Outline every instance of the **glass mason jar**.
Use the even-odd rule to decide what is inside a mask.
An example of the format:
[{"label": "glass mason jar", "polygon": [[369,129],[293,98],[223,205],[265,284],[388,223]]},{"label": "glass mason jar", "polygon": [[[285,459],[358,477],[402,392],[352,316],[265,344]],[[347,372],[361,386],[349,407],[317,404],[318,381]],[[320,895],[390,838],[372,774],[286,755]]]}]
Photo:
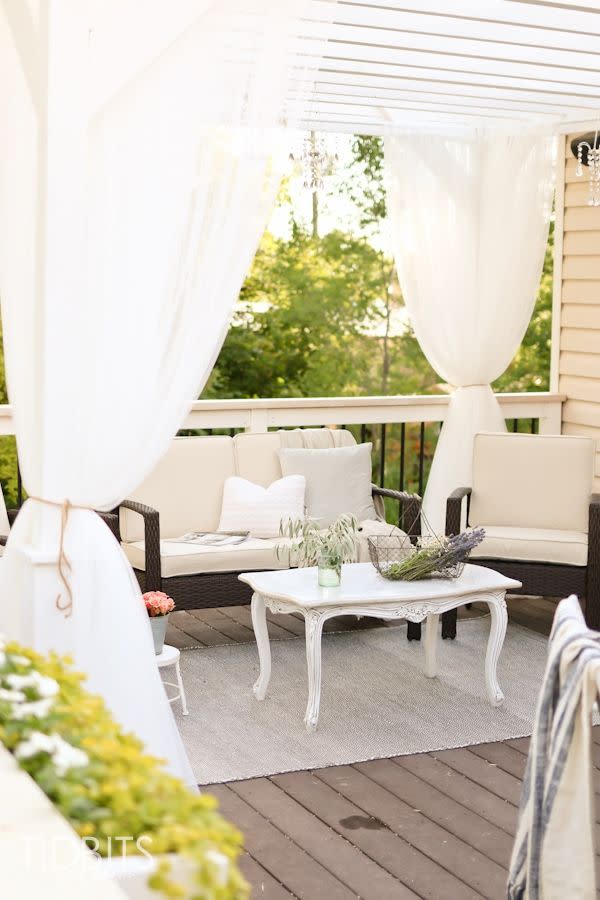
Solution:
[{"label": "glass mason jar", "polygon": [[341,580],[341,564],[337,559],[333,559],[329,556],[325,554],[321,554],[318,559],[318,585],[324,587],[336,587],[340,586]]}]

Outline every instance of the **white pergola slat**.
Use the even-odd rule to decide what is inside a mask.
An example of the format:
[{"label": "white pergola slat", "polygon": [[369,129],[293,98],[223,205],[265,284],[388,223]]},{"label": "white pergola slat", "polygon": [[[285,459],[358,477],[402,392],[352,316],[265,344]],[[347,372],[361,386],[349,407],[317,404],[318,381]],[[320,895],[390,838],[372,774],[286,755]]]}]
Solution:
[{"label": "white pergola slat", "polygon": [[326,35],[328,42],[304,125],[318,129],[383,133],[391,126],[403,128],[445,126],[452,128],[499,126],[554,126],[560,132],[593,126],[600,117],[600,3],[595,0],[454,0],[337,0],[332,21],[326,20],[332,6],[323,0],[313,0],[303,33],[304,52],[313,55],[317,39]]}]

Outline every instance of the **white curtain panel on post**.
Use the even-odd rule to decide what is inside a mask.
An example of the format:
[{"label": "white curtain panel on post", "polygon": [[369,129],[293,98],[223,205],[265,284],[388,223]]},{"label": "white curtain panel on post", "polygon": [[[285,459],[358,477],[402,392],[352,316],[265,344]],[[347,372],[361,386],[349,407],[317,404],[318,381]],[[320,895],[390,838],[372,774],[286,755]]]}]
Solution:
[{"label": "white curtain panel on post", "polygon": [[299,73],[305,89],[307,65],[318,66],[318,53],[301,59],[300,22],[306,11],[306,0],[171,0],[167,3],[140,4],[131,0],[40,0],[37,4],[0,0],[0,289],[9,396],[14,409],[20,464],[28,499],[11,533],[3,566],[0,630],[43,651],[68,652],[125,728],[137,733],[151,752],[167,759],[173,772],[192,777],[156,667],[149,624],[131,568],[109,530],[93,510],[110,510],[132,491],[157,463],[207,379],[225,334],[231,311],[267,220],[279,181],[274,152],[280,132],[301,114],[304,91],[294,87]]},{"label": "white curtain panel on post", "polygon": [[481,430],[504,431],[506,426],[490,384],[506,370],[524,335],[532,314],[543,264],[553,200],[555,143],[550,135],[487,133],[479,132],[467,137],[436,135],[391,136],[385,138],[385,167],[390,228],[395,258],[404,299],[417,338],[426,357],[441,378],[454,388],[429,475],[423,508],[433,529],[441,534],[445,528],[445,499],[454,488],[471,485],[472,436]]}]

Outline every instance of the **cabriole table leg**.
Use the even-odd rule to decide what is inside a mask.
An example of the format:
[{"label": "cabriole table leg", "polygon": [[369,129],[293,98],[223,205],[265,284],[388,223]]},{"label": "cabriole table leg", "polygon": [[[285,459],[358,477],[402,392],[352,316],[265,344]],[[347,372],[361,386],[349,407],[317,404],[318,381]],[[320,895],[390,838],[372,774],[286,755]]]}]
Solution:
[{"label": "cabriole table leg", "polygon": [[254,694],[258,700],[264,700],[271,675],[271,658],[270,645],[266,617],[266,607],[262,596],[254,592],[251,603],[251,616],[259,655],[260,669],[260,675],[253,688]]},{"label": "cabriole table leg", "polygon": [[436,656],[438,632],[439,615],[428,615],[426,623],[425,652],[425,675],[430,678],[435,677],[437,673],[436,660]]},{"label": "cabriole table leg", "polygon": [[326,616],[313,610],[305,612],[306,650],[309,694],[305,717],[305,724],[307,729],[310,733],[316,729],[319,715],[321,683],[321,640],[323,626]]},{"label": "cabriole table leg", "polygon": [[487,647],[485,665],[485,674],[486,686],[490,702],[494,706],[501,706],[504,700],[504,696],[497,679],[497,664],[504,642],[507,626],[507,609],[505,599],[505,592],[499,594],[491,595],[484,598],[490,610],[491,616],[490,632]]}]

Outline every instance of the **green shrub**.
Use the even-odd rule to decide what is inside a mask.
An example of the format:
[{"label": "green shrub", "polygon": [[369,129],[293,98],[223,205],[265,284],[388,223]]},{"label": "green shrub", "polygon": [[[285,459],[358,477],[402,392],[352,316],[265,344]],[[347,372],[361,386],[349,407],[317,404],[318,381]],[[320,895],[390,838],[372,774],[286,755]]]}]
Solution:
[{"label": "green shrub", "polygon": [[[171,876],[166,863],[149,879],[149,885],[169,897],[189,897],[199,900],[235,900],[248,897],[248,887],[235,864],[242,847],[242,835],[218,814],[216,799],[206,794],[192,794],[180,780],[167,774],[161,761],[145,753],[140,741],[115,723],[101,698],[87,692],[82,685],[84,677],[70,669],[69,660],[53,654],[44,656],[13,643],[0,643],[0,739],[82,838],[93,844],[101,856],[110,856],[111,840],[124,835],[145,836],[144,849],[154,855],[177,853],[191,859],[197,886],[191,896]],[[127,843],[128,852],[138,852],[133,841]]]}]

